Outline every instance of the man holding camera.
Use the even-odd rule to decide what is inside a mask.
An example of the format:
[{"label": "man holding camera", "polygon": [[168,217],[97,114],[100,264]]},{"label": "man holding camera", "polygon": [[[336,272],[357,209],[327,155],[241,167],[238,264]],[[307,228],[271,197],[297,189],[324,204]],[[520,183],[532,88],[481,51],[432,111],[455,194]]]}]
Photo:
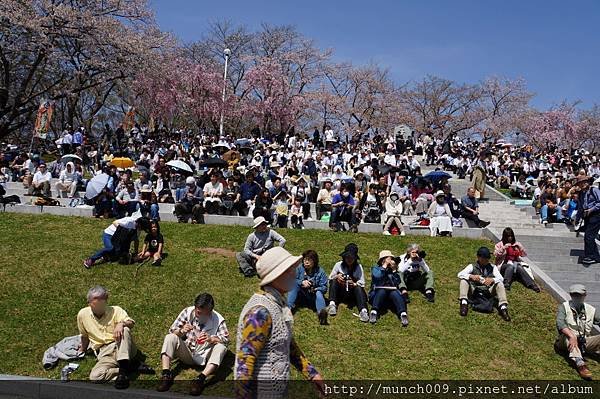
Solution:
[{"label": "man holding camera", "polygon": [[556,324],[559,335],[556,340],[554,346],[556,352],[562,355],[568,355],[568,358],[574,363],[581,378],[588,380],[592,380],[592,375],[585,362],[583,355],[586,353],[592,353],[596,354],[600,353],[600,335],[592,336],[593,324],[600,325],[600,315],[597,314],[595,308],[585,302],[586,294],[586,289],[584,285],[580,284],[570,285],[569,292],[572,300],[563,303],[558,306]]},{"label": "man holding camera", "polygon": [[409,301],[408,291],[417,290],[423,293],[428,301],[433,303],[435,301],[434,278],[434,274],[427,264],[424,259],[426,255],[425,251],[421,249],[418,244],[410,244],[407,248],[406,253],[398,258],[399,272],[402,279],[400,286],[400,291],[408,304]]}]

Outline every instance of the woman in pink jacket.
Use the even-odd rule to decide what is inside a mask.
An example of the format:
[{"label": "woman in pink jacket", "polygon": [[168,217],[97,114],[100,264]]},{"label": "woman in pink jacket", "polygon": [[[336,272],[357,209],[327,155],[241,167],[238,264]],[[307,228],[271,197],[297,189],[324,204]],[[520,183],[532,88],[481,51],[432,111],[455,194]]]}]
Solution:
[{"label": "woman in pink jacket", "polygon": [[496,259],[496,263],[504,279],[504,285],[506,290],[510,290],[512,282],[517,280],[523,283],[523,285],[539,293],[540,289],[529,274],[524,268],[524,263],[522,257],[527,255],[523,245],[515,239],[514,231],[509,226],[503,230],[502,240],[495,245],[494,255]]}]

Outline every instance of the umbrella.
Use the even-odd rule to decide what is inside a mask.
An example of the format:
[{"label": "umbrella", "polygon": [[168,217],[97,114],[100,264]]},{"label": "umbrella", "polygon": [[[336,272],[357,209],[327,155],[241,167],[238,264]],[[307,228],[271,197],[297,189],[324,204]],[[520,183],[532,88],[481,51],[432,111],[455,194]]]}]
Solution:
[{"label": "umbrella", "polygon": [[80,157],[74,154],[68,154],[61,157],[61,162],[67,164],[65,163],[77,161],[81,162],[82,160]]},{"label": "umbrella", "polygon": [[251,145],[251,141],[248,139],[246,138],[236,139],[236,145],[239,146],[249,146]]},{"label": "umbrella", "polygon": [[168,162],[167,161],[166,165],[177,169],[191,173],[193,173],[192,169],[191,168],[186,162],[179,160],[172,160]]},{"label": "umbrella", "polygon": [[224,152],[230,149],[230,146],[226,143],[222,142],[216,143],[218,144],[213,145],[213,149],[219,150]]},{"label": "umbrella", "polygon": [[244,146],[245,147],[240,147],[239,150],[240,153],[247,153],[252,154],[254,152],[253,148]]},{"label": "umbrella", "polygon": [[226,167],[229,165],[228,162],[220,158],[211,158],[202,162],[199,166],[202,167]]},{"label": "umbrella", "polygon": [[445,178],[451,178],[451,175],[443,171],[433,171],[424,176],[424,177],[432,181],[433,182],[437,182]]},{"label": "umbrella", "polygon": [[85,198],[90,199],[95,197],[105,188],[108,183],[110,176],[104,173],[94,176],[87,184],[86,189]]},{"label": "umbrella", "polygon": [[113,158],[110,163],[112,165],[122,169],[128,168],[133,166],[136,164],[130,158],[124,157],[116,157],[118,158]]}]

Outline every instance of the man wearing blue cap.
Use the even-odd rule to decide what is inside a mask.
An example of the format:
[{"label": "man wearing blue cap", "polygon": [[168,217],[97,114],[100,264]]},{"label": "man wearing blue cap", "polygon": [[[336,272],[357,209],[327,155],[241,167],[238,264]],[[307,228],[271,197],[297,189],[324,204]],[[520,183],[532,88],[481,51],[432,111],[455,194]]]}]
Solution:
[{"label": "man wearing blue cap", "polygon": [[474,264],[470,264],[457,274],[460,281],[460,293],[459,297],[460,305],[460,316],[465,317],[468,312],[468,296],[479,290],[484,292],[485,296],[490,294],[498,299],[498,310],[501,317],[507,322],[511,320],[508,311],[508,302],[502,276],[496,265],[490,264],[491,253],[487,247],[480,247],[477,252],[477,262]]}]

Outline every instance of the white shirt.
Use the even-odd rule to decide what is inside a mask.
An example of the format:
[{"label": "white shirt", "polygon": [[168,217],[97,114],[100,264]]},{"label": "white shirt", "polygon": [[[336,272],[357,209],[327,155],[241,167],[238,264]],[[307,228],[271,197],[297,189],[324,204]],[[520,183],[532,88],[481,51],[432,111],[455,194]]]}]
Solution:
[{"label": "white shirt", "polygon": [[[469,280],[469,275],[472,274],[473,270],[473,266],[474,265],[470,264],[468,266],[464,268],[461,272],[458,273],[458,278],[461,279]],[[503,278],[497,266],[492,264],[493,267],[494,283],[501,283],[503,282]]]},{"label": "white shirt", "polygon": [[33,178],[32,182],[36,184],[39,184],[45,182],[50,182],[52,176],[50,172],[48,170],[44,173],[38,170],[34,175]]},{"label": "white shirt", "polygon": [[[125,217],[114,221],[120,226],[130,230],[134,230],[136,227],[136,223],[137,217]],[[116,231],[116,227],[112,222],[104,231],[104,233],[112,236]]]},{"label": "white shirt", "polygon": [[413,272],[422,271],[425,273],[429,273],[430,269],[426,262],[422,259],[418,262],[413,261],[409,256],[405,254],[400,259],[400,264],[398,267],[399,273],[409,272]]}]

